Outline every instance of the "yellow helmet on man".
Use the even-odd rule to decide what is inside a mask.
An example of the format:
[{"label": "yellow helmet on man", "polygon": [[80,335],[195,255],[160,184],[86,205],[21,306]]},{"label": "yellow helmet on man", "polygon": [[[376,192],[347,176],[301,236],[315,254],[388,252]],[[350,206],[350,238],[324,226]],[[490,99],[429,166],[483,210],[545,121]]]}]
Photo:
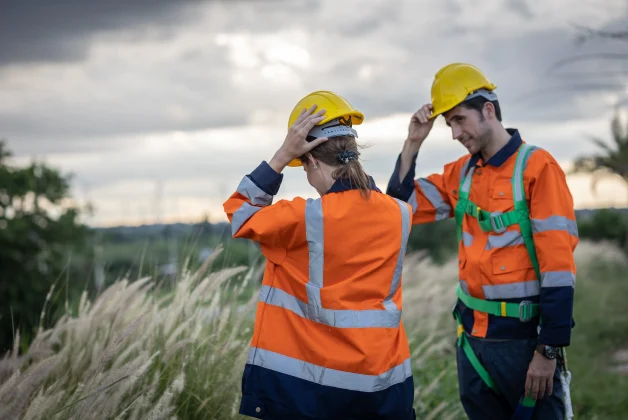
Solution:
[{"label": "yellow helmet on man", "polygon": [[485,91],[481,95],[491,99],[497,99],[492,92],[496,87],[478,68],[472,65],[464,63],[452,63],[442,68],[436,73],[431,90],[431,101],[433,108],[433,112],[430,118],[434,118],[452,109],[469,98],[478,91]]},{"label": "yellow helmet on man", "polygon": [[[321,91],[323,90],[310,93],[303,98],[296,104],[291,113],[288,122],[288,129],[292,126],[300,114],[303,109],[308,109],[317,104],[314,113],[321,109],[325,109],[325,117],[317,126],[321,132],[327,137],[331,137],[335,135],[346,135],[350,133],[357,136],[354,130],[341,130],[330,128],[331,129],[321,131],[320,127],[338,119],[341,126],[350,128],[353,125],[359,125],[364,121],[364,117],[363,113],[356,109],[345,99],[339,95],[329,91]],[[294,159],[287,165],[291,167],[303,166],[300,159]]]}]

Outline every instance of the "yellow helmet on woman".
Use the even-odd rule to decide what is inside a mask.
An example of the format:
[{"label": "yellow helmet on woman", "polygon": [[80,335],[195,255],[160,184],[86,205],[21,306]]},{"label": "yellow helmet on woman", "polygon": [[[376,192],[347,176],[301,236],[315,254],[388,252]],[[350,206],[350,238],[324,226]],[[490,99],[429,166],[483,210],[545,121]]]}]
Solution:
[{"label": "yellow helmet on woman", "polygon": [[[317,104],[314,113],[321,109],[325,109],[325,118],[309,133],[316,137],[331,137],[345,135],[352,135],[357,137],[356,131],[351,128],[354,125],[359,125],[364,121],[364,117],[363,113],[356,109],[344,98],[330,91],[315,91],[302,98],[295,106],[289,117],[288,124],[288,129],[292,126],[300,114],[303,109],[308,109]],[[294,159],[287,165],[293,167],[303,166],[300,159]]]},{"label": "yellow helmet on woman", "polygon": [[434,118],[443,113],[447,112],[466,100],[470,99],[475,94],[483,96],[495,101],[496,97],[492,92],[496,87],[478,68],[472,65],[464,63],[452,63],[442,68],[436,73],[431,90],[431,101],[433,108],[433,112],[430,118]]}]

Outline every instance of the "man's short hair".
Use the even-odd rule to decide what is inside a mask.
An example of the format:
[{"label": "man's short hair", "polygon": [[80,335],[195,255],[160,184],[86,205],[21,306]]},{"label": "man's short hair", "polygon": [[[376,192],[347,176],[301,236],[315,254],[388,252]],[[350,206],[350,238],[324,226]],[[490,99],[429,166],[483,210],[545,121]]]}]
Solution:
[{"label": "man's short hair", "polygon": [[480,96],[475,97],[470,99],[462,103],[461,105],[469,109],[473,109],[481,113],[485,103],[487,102],[491,102],[495,109],[496,118],[501,122],[502,118],[501,111],[498,100],[490,101],[484,97]]}]

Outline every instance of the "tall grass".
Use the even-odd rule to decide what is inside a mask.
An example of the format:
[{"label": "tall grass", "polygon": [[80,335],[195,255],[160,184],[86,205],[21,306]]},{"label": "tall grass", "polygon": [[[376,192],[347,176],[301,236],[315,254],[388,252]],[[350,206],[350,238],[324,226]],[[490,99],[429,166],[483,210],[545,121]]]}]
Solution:
[{"label": "tall grass", "polygon": [[[171,294],[155,293],[156,284],[149,278],[132,281],[120,279],[91,301],[84,295],[77,310],[64,316],[49,329],[40,329],[26,353],[10,352],[0,361],[0,419],[236,419],[240,395],[241,372],[246,359],[256,306],[260,267],[240,267],[208,272],[220,249],[196,272],[183,272]],[[455,259],[440,267],[420,254],[407,255],[404,270],[404,322],[412,350],[417,415],[423,419],[445,419],[464,418],[458,399],[454,351],[455,325],[450,313],[455,297],[457,266]],[[621,257],[605,248],[592,247],[585,244],[577,258],[598,262],[603,255]]]},{"label": "tall grass", "polygon": [[[254,300],[242,305],[236,303],[237,296],[246,288],[254,273],[246,268],[231,268],[205,275],[213,259],[209,259],[197,273],[184,273],[172,294],[152,293],[155,284],[148,278],[130,282],[125,279],[114,283],[92,302],[82,297],[77,313],[64,315],[52,328],[39,331],[26,354],[8,354],[0,363],[0,418],[49,419],[110,419],[234,418],[239,382],[237,373],[245,359]],[[226,291],[233,291],[233,280],[240,282],[235,291],[226,296]]]}]

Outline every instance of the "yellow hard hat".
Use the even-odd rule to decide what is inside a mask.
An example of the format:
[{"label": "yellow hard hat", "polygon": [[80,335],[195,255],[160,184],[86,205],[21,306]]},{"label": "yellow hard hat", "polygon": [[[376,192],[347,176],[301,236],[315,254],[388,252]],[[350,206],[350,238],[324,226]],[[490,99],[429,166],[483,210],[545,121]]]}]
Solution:
[{"label": "yellow hard hat", "polygon": [[[349,126],[354,125],[359,125],[364,121],[364,117],[363,113],[353,107],[347,100],[332,92],[328,91],[315,91],[302,98],[295,106],[289,117],[288,124],[288,129],[292,126],[304,108],[309,109],[314,105],[318,105],[314,113],[321,109],[325,109],[325,117],[317,126],[325,125],[331,121],[339,118],[343,118]],[[302,166],[301,159],[294,159],[287,166],[294,167]]]},{"label": "yellow hard hat", "polygon": [[430,118],[434,118],[443,113],[447,112],[467,99],[470,94],[478,90],[483,89],[489,91],[493,91],[496,87],[478,68],[472,65],[464,63],[452,63],[440,69],[436,74],[431,90],[431,101],[433,108],[433,112]]}]

